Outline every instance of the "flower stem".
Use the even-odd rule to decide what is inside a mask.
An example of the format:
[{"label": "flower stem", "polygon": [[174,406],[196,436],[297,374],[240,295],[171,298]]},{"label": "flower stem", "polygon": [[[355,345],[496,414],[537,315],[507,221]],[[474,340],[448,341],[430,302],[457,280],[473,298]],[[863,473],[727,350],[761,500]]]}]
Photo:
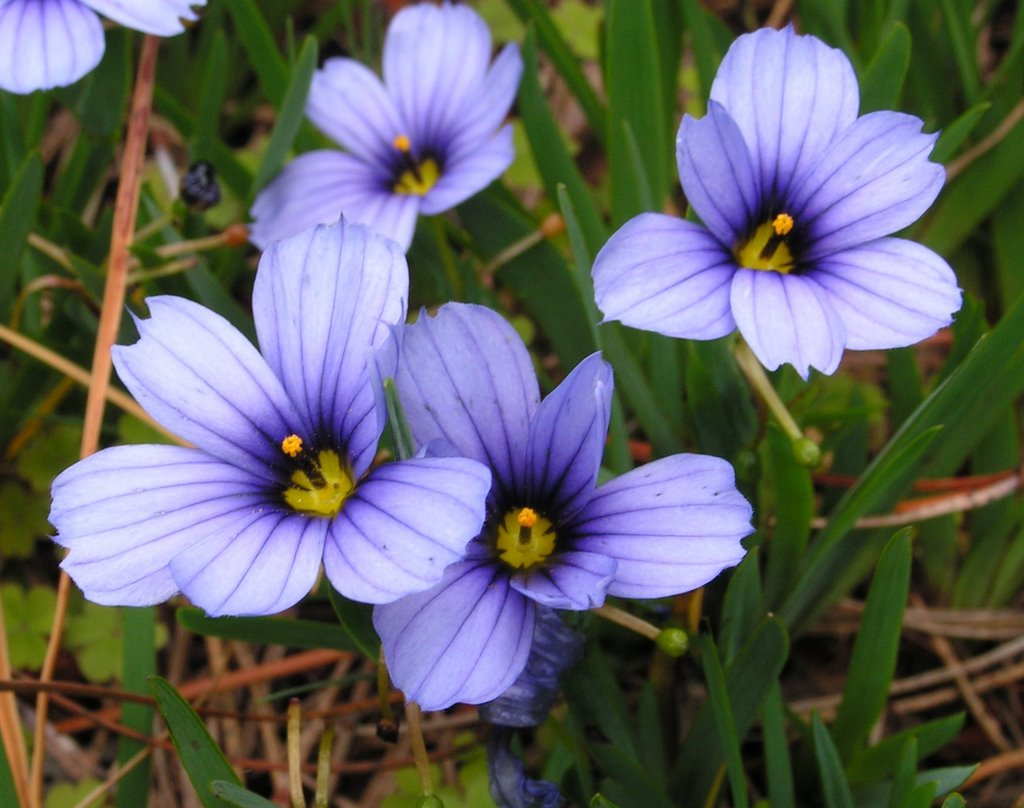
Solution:
[{"label": "flower stem", "polygon": [[[114,213],[107,277],[94,352],[90,384],[87,398],[80,455],[83,459],[98,450],[104,408],[109,387],[111,368],[111,348],[116,338],[124,306],[126,282],[130,256],[129,248],[134,234],[155,77],[156,62],[160,39],[148,34],[143,41],[129,116]],[[29,800],[29,808],[41,806],[49,693],[41,691],[37,699]],[[52,679],[61,643],[71,580],[62,571],[58,585],[56,605],[52,628],[40,677],[42,683]]]},{"label": "flower stem", "polygon": [[430,796],[434,793],[429,761],[427,753],[422,724],[422,712],[418,704],[414,702],[407,702],[406,709],[406,716],[410,734],[410,743],[420,781],[423,796]]},{"label": "flower stem", "polygon": [[286,732],[289,792],[292,808],[305,808],[305,800],[302,787],[301,758],[301,708],[299,699],[294,697],[289,702],[287,710],[287,728]]},{"label": "flower stem", "polygon": [[328,783],[331,772],[331,751],[334,738],[334,730],[327,727],[322,734],[319,746],[316,779],[316,787],[314,801],[314,808],[328,808],[329,804]]},{"label": "flower stem", "polygon": [[744,340],[738,339],[734,347],[734,356],[741,370],[752,388],[765,404],[792,443],[795,455],[802,465],[812,468],[817,466],[820,461],[820,450],[815,443],[805,436],[777,393],[760,362]]},{"label": "flower stem", "polygon": [[610,621],[635,632],[648,639],[656,641],[661,633],[661,629],[643,619],[616,607],[605,604],[590,611]]},{"label": "flower stem", "polygon": [[429,217],[430,225],[436,240],[444,271],[449,287],[449,291],[453,300],[460,300],[464,298],[463,282],[448,240],[444,218],[438,215]]}]

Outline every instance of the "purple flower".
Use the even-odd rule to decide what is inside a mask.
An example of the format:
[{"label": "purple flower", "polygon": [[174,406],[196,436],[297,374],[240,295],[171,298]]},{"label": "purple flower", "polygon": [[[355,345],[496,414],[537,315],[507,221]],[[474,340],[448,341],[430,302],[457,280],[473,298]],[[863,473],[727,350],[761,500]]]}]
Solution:
[{"label": "purple flower", "polygon": [[314,76],[306,111],[311,120],[346,151],[320,150],[301,155],[259,194],[252,209],[252,240],[259,245],[292,234],[314,224],[336,220],[341,211],[350,220],[364,223],[409,249],[417,216],[442,213],[480,191],[507,168],[514,157],[511,126],[500,127],[514,98],[523,66],[516,44],[507,44],[490,67],[491,37],[485,22],[468,6],[424,3],[401,10],[388,27],[383,50],[383,83],[369,69],[349,58],[330,59]]},{"label": "purple flower", "polygon": [[360,227],[338,222],[272,245],[261,259],[252,299],[260,352],[218,314],[175,296],[149,298],[150,319],[137,321],[139,342],[114,348],[114,362],[123,383],[157,421],[199,448],[150,445],[108,448],[74,465],[55,479],[50,519],[59,532],[55,540],[71,550],[62,565],[91,600],[110,605],[146,605],[160,602],[180,591],[210,614],[267,614],[292,606],[314,586],[321,564],[334,587],[349,598],[378,604],[433,586],[481,528],[490,476],[484,465],[461,458],[422,457],[371,467],[384,421],[383,405],[370,382],[369,359],[394,325],[404,320],[408,280],[404,257],[394,244]]},{"label": "purple flower", "polygon": [[484,527],[464,559],[447,570],[440,586],[375,609],[374,619],[394,683],[425,709],[440,709],[456,702],[481,703],[496,698],[514,683],[527,664],[538,606],[581,611],[602,604],[607,594],[648,599],[696,589],[742,558],[741,539],[750,533],[751,507],[735,488],[732,468],[719,458],[679,454],[649,463],[595,489],[607,432],[612,384],[611,368],[597,353],[584,360],[542,403],[528,352],[511,326],[493,311],[473,305],[448,304],[433,318],[425,317],[402,331],[396,381],[409,425],[418,443],[446,441],[455,452],[489,465],[493,476]]},{"label": "purple flower", "polygon": [[181,20],[196,20],[192,6],[204,6],[207,0],[0,0],[0,89],[19,94],[71,84],[90,72],[99,62],[106,46],[99,14],[130,28],[162,36],[174,35],[184,30]]},{"label": "purple flower", "polygon": [[853,70],[845,55],[810,36],[798,36],[790,28],[780,31],[765,29],[738,38],[727,53],[713,84],[706,117],[684,116],[677,139],[678,168],[684,192],[704,226],[657,214],[643,214],[626,223],[599,252],[593,270],[596,300],[606,319],[680,338],[713,340],[737,329],[769,370],[789,362],[806,379],[812,366],[827,374],[836,370],[844,349],[880,349],[911,345],[949,324],[962,299],[953,272],[941,257],[917,243],[887,236],[919,219],[942,189],[944,169],[927,159],[937,136],[922,134],[919,118],[889,110],[858,116],[859,93]]}]

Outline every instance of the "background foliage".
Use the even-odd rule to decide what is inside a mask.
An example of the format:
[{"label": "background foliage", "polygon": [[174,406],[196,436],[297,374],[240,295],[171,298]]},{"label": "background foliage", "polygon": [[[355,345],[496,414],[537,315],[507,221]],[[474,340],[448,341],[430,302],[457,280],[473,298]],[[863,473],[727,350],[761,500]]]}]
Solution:
[{"label": "background foliage", "polygon": [[[1024,343],[1024,13],[1010,0],[887,0],[765,3],[736,0],[480,0],[497,41],[521,41],[526,68],[514,118],[518,155],[505,177],[450,215],[420,222],[411,251],[412,310],[457,298],[502,310],[527,339],[547,388],[596,348],[614,365],[618,385],[606,467],[619,473],[641,460],[686,449],[732,460],[759,525],[745,562],[699,594],[651,604],[619,604],[660,625],[678,623],[692,632],[690,654],[672,661],[646,640],[584,614],[588,653],[565,681],[565,700],[544,726],[520,739],[528,769],[558,783],[572,804],[602,806],[812,805],[904,808],[963,805],[958,789],[976,806],[1021,805],[1024,527],[1019,494]],[[861,81],[862,112],[891,107],[916,114],[941,135],[932,158],[946,164],[949,180],[933,209],[908,233],[950,260],[967,295],[953,327],[914,349],[848,355],[838,374],[804,382],[788,367],[771,376],[777,390],[824,455],[820,467],[807,469],[744,383],[727,340],[689,344],[599,323],[589,283],[590,261],[616,226],[644,210],[684,211],[672,148],[681,113],[702,114],[716,65],[737,33],[790,20],[849,54]],[[419,805],[417,780],[393,769],[409,763],[405,739],[390,747],[372,737],[378,709],[365,611],[322,594],[284,618],[210,620],[180,604],[149,610],[113,610],[72,599],[56,671],[46,806],[74,806],[140,749],[155,748],[154,757],[97,797],[96,805],[219,805],[286,803],[284,696],[297,695],[305,712],[301,750],[311,764],[324,727],[335,729],[331,804]],[[11,333],[85,368],[91,363],[110,239],[116,172],[140,35],[112,28],[101,68],[72,88],[22,97],[0,93],[0,584],[9,668],[0,670],[5,690],[31,682],[42,664],[54,608],[58,553],[46,537],[49,482],[78,456],[85,392],[64,372],[12,345]],[[129,290],[129,308],[143,313],[145,295],[170,292],[199,300],[252,336],[248,303],[257,253],[217,234],[244,220],[254,195],[293,154],[329,144],[301,115],[311,74],[320,59],[344,52],[375,65],[388,13],[401,4],[355,0],[211,0],[193,31],[162,43]],[[486,804],[486,771],[474,709],[458,709],[426,723],[446,806]],[[216,166],[223,200],[201,214],[174,202],[179,173],[197,159]],[[132,415],[110,406],[104,422],[103,443],[167,440]],[[17,805],[18,764],[0,754],[0,805]],[[0,712],[29,722],[34,690],[24,687]],[[193,792],[153,716],[163,713]],[[215,742],[178,692],[202,707]],[[135,337],[127,317],[118,341]]]}]

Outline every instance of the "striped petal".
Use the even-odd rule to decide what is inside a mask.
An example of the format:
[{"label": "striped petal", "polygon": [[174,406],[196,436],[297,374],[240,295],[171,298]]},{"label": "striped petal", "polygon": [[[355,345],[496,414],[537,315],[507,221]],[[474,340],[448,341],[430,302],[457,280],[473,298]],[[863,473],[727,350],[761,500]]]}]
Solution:
[{"label": "striped petal", "polygon": [[283,382],[303,424],[317,436],[317,443],[347,448],[357,478],[365,472],[372,460],[383,424],[384,410],[376,404],[370,386],[368,362],[374,350],[388,338],[389,327],[404,321],[408,289],[408,274],[405,259],[395,244],[360,226],[339,222],[329,226],[319,226],[294,237],[273,243],[261,257],[253,294],[253,312],[261,349],[268,365]]},{"label": "striped petal", "polygon": [[736,272],[731,289],[732,312],[740,332],[762,364],[771,371],[786,363],[791,364],[803,378],[807,379],[811,366],[828,375],[838,367],[846,341],[845,327],[842,320],[831,304],[829,294],[810,277],[787,275],[772,271],[741,269]]},{"label": "striped petal", "polygon": [[78,0],[8,0],[0,5],[0,89],[20,94],[72,84],[97,66],[106,48],[102,26],[96,14]]},{"label": "striped petal", "polygon": [[271,481],[291,475],[279,446],[285,436],[306,431],[280,381],[253,345],[223,318],[199,304],[180,298],[161,296],[147,298],[151,318],[135,321],[141,337],[134,345],[113,347],[113,362],[122,381],[140,404],[167,429],[213,455]]},{"label": "striped petal", "polygon": [[50,520],[57,530],[55,541],[71,550],[61,565],[89,599],[102,604],[140,606],[163,602],[181,589],[169,570],[174,559],[220,535],[232,532],[256,513],[268,510],[267,483],[248,471],[216,459],[202,451],[180,447],[143,445],[108,448],[81,461],[61,473],[54,482]]},{"label": "striped petal", "polygon": [[432,587],[440,581],[445,568],[463,556],[467,545],[479,532],[484,520],[484,504],[491,477],[485,467],[469,459],[453,457],[422,457],[378,466],[363,480],[332,523],[324,554],[325,572],[336,589],[345,596],[362,602],[385,603]]},{"label": "striped petal", "polygon": [[514,683],[526,664],[532,640],[535,607],[532,601],[510,588],[503,573],[487,562],[464,561],[449,567],[440,585],[427,592],[374,608],[374,624],[381,638],[388,669],[394,683],[425,710],[440,710],[459,702],[477,704],[496,698]]},{"label": "striped petal", "polygon": [[813,280],[829,293],[831,306],[837,311],[845,326],[847,347],[855,349],[884,349],[907,346],[926,338],[951,323],[953,314],[960,309],[962,298],[955,274],[942,257],[915,242],[900,239],[884,238],[859,247],[843,251],[820,260],[813,270]]},{"label": "striped petal", "polygon": [[679,454],[646,464],[603,485],[572,527],[579,538],[572,544],[579,549],[608,556],[618,562],[608,594],[634,598],[657,598],[690,591],[707,583],[724,569],[739,563],[745,552],[740,540],[751,533],[751,506],[736,489],[732,465],[718,458],[689,454]]},{"label": "striped petal", "polygon": [[482,462],[492,470],[494,479],[491,501],[505,500],[524,479],[527,438],[531,419],[539,401],[539,389],[529,355],[516,331],[497,313],[481,306],[451,303],[441,307],[436,316],[421,315],[415,324],[404,329],[396,382],[409,426],[420,446],[436,439],[445,439],[460,455]]},{"label": "striped petal", "polygon": [[710,98],[725,108],[742,133],[750,154],[761,197],[770,203],[786,199],[792,183],[821,159],[837,136],[856,119],[859,105],[859,95],[855,73],[846,55],[812,36],[797,36],[791,26],[779,31],[767,28],[739,37],[730,48],[717,71]]},{"label": "striped petal", "polygon": [[686,339],[715,339],[736,330],[729,303],[730,285],[737,266],[734,257],[704,227],[662,214],[646,213],[632,219],[616,232],[598,254],[593,266],[595,299],[606,320],[617,320],[632,327]]},{"label": "striped petal", "polygon": [[180,33],[184,30],[182,20],[193,21],[198,17],[192,6],[205,6],[207,0],[80,0],[83,4],[126,27],[152,34],[163,36],[169,36]]}]

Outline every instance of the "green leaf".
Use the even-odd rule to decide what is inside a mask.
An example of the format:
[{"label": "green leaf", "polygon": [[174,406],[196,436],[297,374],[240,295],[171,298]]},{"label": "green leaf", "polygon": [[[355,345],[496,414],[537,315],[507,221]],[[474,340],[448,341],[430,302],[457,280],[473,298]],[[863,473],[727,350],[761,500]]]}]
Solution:
[{"label": "green leaf", "polygon": [[915,737],[912,736],[906,739],[900,752],[895,775],[893,780],[887,808],[900,808],[904,799],[913,791],[918,757],[917,742]]},{"label": "green leaf", "polygon": [[953,0],[938,0],[942,10],[942,17],[946,23],[951,42],[954,59],[959,72],[963,91],[969,104],[976,102],[981,90],[981,79],[978,61],[975,55],[974,39],[976,35],[971,17],[972,10],[969,4]]},{"label": "green leaf", "polygon": [[30,232],[34,224],[42,193],[43,165],[38,152],[31,152],[19,168],[4,196],[0,210],[0,313],[4,314],[4,321],[12,304],[22,256]]},{"label": "green leaf", "polygon": [[608,99],[608,156],[613,223],[618,226],[645,209],[638,189],[631,159],[627,131],[632,131],[644,163],[644,172],[650,185],[650,195],[661,203],[668,186],[668,146],[666,142],[666,113],[663,109],[662,78],[656,44],[658,40],[651,0],[606,0],[605,86]]},{"label": "green leaf", "polygon": [[166,722],[179,758],[187,773],[204,808],[223,808],[223,802],[213,794],[210,788],[213,781],[225,781],[241,787],[240,781],[221,751],[214,742],[202,721],[190,706],[166,680],[155,676],[148,679],[158,707]]},{"label": "green leaf", "polygon": [[911,531],[909,527],[897,533],[889,543],[882,555],[868,595],[853,649],[839,711],[832,728],[832,736],[841,759],[849,760],[857,748],[865,741],[885,706],[895,671],[904,610],[908,596],[911,562]]},{"label": "green leaf", "polygon": [[766,694],[762,707],[763,746],[770,804],[776,808],[792,808],[796,805],[792,766],[786,727],[785,706],[782,697],[781,688],[777,682]]},{"label": "green leaf", "polygon": [[827,808],[854,808],[853,796],[846,781],[838,753],[820,717],[815,712],[811,719],[811,726],[814,750]]},{"label": "green leaf", "polygon": [[194,134],[194,144],[191,156],[193,160],[205,160],[212,161],[216,160],[215,145],[220,142],[219,130],[220,118],[224,106],[228,69],[228,46],[224,30],[217,30],[214,35],[213,42],[204,72],[205,79],[200,91],[198,109]]},{"label": "green leaf", "polygon": [[316,68],[318,48],[316,40],[311,36],[306,36],[284,97],[279,107],[276,121],[263,157],[252,183],[251,199],[279,171],[305,117],[305,107],[313,75]]},{"label": "green leaf", "polygon": [[363,653],[368,658],[374,661],[378,660],[380,648],[380,641],[372,622],[372,606],[351,600],[338,593],[332,586],[328,586],[328,595],[342,629],[353,646]]},{"label": "green leaf", "polygon": [[968,109],[944,128],[931,153],[930,160],[943,164],[949,162],[970,135],[984,114],[992,104],[988,102],[982,102]]},{"label": "green leaf", "polygon": [[208,617],[198,607],[179,608],[176,614],[179,624],[198,634],[263,644],[278,644],[296,648],[327,649],[342,651],[359,651],[359,647],[332,623],[276,617]]},{"label": "green leaf", "polygon": [[[563,185],[575,211],[590,257],[594,256],[605,244],[608,234],[592,193],[567,149],[560,130],[540,86],[536,62],[536,34],[531,26],[523,43],[524,74],[519,88],[518,107],[534,159],[549,199],[559,199],[559,186]],[[592,306],[593,296],[591,291],[590,300]]]},{"label": "green leaf", "polygon": [[702,639],[701,656],[709,692],[711,709],[720,742],[724,750],[733,803],[738,808],[745,808],[749,804],[739,738],[724,675],[713,640],[706,634]]},{"label": "green leaf", "polygon": [[1024,170],[1024,121],[1020,121],[1006,136],[1002,142],[973,163],[945,189],[937,207],[930,213],[923,230],[918,230],[918,237],[929,247],[942,255],[951,256],[978,228],[1002,202],[1004,198],[1019,182]]},{"label": "green leaf", "polygon": [[[157,626],[155,608],[127,608],[122,611],[124,640],[121,657],[124,690],[142,695],[146,694],[148,678],[156,674]],[[116,808],[134,808],[146,804],[150,790],[151,758],[147,758],[119,781],[116,794]],[[127,701],[123,704],[121,723],[144,736],[151,735],[155,708],[149,705]],[[146,746],[142,741],[122,736],[118,743],[117,761],[121,766]]]},{"label": "green leaf", "polygon": [[867,68],[861,81],[860,106],[861,114],[876,110],[887,110],[897,107],[910,61],[911,39],[909,30],[903,23],[895,23],[889,30]]},{"label": "green leaf", "polygon": [[15,787],[13,776],[7,754],[2,738],[0,736],[0,805],[18,806],[21,802]]},{"label": "green leaf", "polygon": [[760,549],[755,547],[731,573],[722,608],[722,624],[718,644],[726,664],[731,662],[756,629],[765,615],[760,574]]},{"label": "green leaf", "polygon": [[[560,34],[545,4],[539,0],[505,0],[522,21],[530,23],[536,28],[539,43],[565,81],[587,118],[591,131],[598,140],[604,142],[606,131],[606,112],[581,67],[578,60]],[[525,59],[524,81],[530,76],[532,60]],[[524,42],[524,58],[526,46]]]},{"label": "green leaf", "polygon": [[591,808],[619,808],[619,806],[598,793],[593,796],[589,804]]},{"label": "green leaf", "polygon": [[958,734],[964,723],[964,715],[960,713],[924,723],[910,729],[890,735],[876,745],[856,751],[846,768],[849,783],[861,786],[895,774],[900,753],[909,738],[913,738],[916,743],[916,750],[920,760],[934,753],[953,740]]},{"label": "green leaf", "polygon": [[765,550],[767,557],[765,573],[765,604],[770,608],[776,608],[793,586],[799,574],[799,566],[807,545],[815,503],[815,494],[810,470],[798,461],[793,451],[792,442],[781,429],[772,423],[766,428],[766,439],[762,444],[763,459],[762,490],[759,509],[762,516],[774,513],[774,525],[764,528],[771,540]]},{"label": "green leaf", "polygon": [[237,808],[278,808],[276,804],[244,788],[233,782],[222,780],[212,780],[209,785],[210,794],[222,801]]},{"label": "green leaf", "polygon": [[[784,626],[776,617],[765,620],[725,671],[726,687],[738,737],[743,738],[751,726],[769,692],[777,685],[778,678],[788,654],[788,637]],[[724,755],[715,722],[709,705],[705,704],[700,710],[677,758],[671,777],[676,802],[681,805],[703,805],[716,777]]]},{"label": "green leaf", "polygon": [[966,808],[966,803],[962,796],[956,793],[949,795],[943,802],[941,808]]},{"label": "green leaf", "polygon": [[912,789],[894,808],[931,808],[936,797],[937,785],[935,782],[927,782],[919,785]]},{"label": "green leaf", "polygon": [[256,74],[267,98],[275,108],[279,108],[287,90],[288,84],[288,72],[287,65],[274,40],[272,32],[258,6],[253,0],[224,0],[224,4],[232,16],[239,38],[249,57],[249,62]]}]

